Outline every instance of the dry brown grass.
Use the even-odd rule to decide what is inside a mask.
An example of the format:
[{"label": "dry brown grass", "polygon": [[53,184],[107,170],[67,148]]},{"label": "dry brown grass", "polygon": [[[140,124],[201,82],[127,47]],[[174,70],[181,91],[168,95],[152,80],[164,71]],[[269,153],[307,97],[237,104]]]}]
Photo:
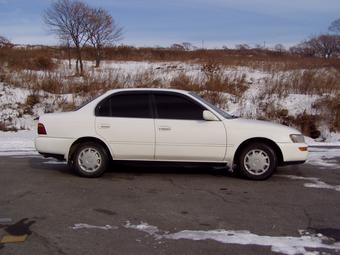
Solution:
[{"label": "dry brown grass", "polygon": [[47,47],[39,49],[19,49],[15,48],[7,49],[0,49],[0,65],[4,66],[5,65],[12,70],[24,70],[22,69],[31,70],[44,70],[42,71],[51,70],[56,66],[53,61],[52,58],[56,56],[55,51]]},{"label": "dry brown grass", "polygon": [[[205,49],[201,49],[190,51],[184,51],[167,48],[138,48],[127,46],[120,46],[116,47],[110,47],[103,49],[104,53],[103,55],[105,60],[134,61],[179,61],[183,62],[192,61],[203,64],[208,63],[215,63],[229,67],[238,66],[243,66],[266,71],[282,71],[302,69],[329,68],[334,68],[340,71],[340,59],[326,59],[314,57],[309,57],[282,52],[283,53],[267,50],[255,49],[241,50]],[[56,58],[57,59],[67,59],[68,55],[67,49],[62,47],[51,47],[43,46],[41,47],[34,47],[22,49],[15,48],[9,49],[0,49],[0,64],[6,62],[12,68],[21,69],[44,70],[51,70],[53,67],[48,59]],[[93,49],[85,48],[83,56],[85,60],[95,60],[95,55]],[[72,59],[76,57],[76,52],[72,48],[71,54]]]},{"label": "dry brown grass", "polygon": [[[266,71],[281,70],[310,69],[319,68],[323,67],[328,68],[332,67],[340,70],[340,59],[331,59],[327,60],[320,58],[312,57],[308,57],[300,55],[294,55],[289,53],[258,49],[235,50],[229,49],[201,49],[190,51],[185,51],[167,48],[138,48],[127,46],[117,46],[119,47],[104,48],[104,55],[106,60],[133,61],[195,61],[201,63],[207,63],[212,62],[228,66],[245,66]],[[85,59],[92,60],[94,59],[94,54],[92,49],[88,48],[84,52]],[[66,58],[66,50],[64,50],[63,58]]]},{"label": "dry brown grass", "polygon": [[177,76],[173,78],[170,82],[169,86],[172,88],[179,89],[196,92],[210,102],[224,108],[226,103],[225,100],[224,93],[230,94],[240,98],[244,92],[248,87],[245,80],[245,76],[237,74],[225,75],[223,72],[223,68],[221,65],[210,62],[202,65],[202,71],[204,75],[203,79],[192,78],[185,74],[186,73],[181,73]]},{"label": "dry brown grass", "polygon": [[189,76],[184,73],[180,73],[170,81],[170,87],[176,89],[180,89],[190,91],[196,91],[196,92],[200,90],[200,85],[192,80]]},{"label": "dry brown grass", "polygon": [[265,80],[265,86],[267,90],[268,95],[276,94],[280,97],[284,97],[290,94],[322,95],[325,93],[334,94],[340,91],[340,74],[338,70],[332,69],[320,69],[316,70],[299,70],[286,73],[273,73],[271,77]]}]

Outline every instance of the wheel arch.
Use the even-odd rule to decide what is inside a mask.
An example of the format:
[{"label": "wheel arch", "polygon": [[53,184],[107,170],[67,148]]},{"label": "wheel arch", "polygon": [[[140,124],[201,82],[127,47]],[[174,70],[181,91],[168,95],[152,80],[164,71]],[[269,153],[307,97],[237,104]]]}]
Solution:
[{"label": "wheel arch", "polygon": [[271,147],[274,151],[278,158],[278,165],[282,165],[283,163],[283,154],[279,146],[273,141],[267,138],[261,137],[256,137],[254,138],[250,138],[242,142],[238,147],[234,155],[233,160],[233,164],[237,164],[238,159],[243,149],[250,144],[255,143],[263,143]]},{"label": "wheel arch", "polygon": [[96,137],[86,136],[88,137],[81,137],[74,141],[70,147],[69,152],[67,158],[68,161],[72,160],[73,157],[76,150],[79,145],[84,143],[87,142],[94,142],[100,144],[105,150],[110,159],[113,159],[113,155],[109,147],[105,142],[100,139]]}]

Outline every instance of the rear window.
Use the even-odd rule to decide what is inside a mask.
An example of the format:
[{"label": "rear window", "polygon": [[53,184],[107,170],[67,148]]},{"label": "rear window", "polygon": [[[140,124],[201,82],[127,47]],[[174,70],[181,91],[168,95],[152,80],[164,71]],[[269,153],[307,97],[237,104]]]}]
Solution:
[{"label": "rear window", "polygon": [[129,118],[152,118],[151,107],[149,98],[149,94],[141,94],[120,94],[114,95],[107,99],[105,99],[97,106],[96,111],[96,116],[116,117]]}]

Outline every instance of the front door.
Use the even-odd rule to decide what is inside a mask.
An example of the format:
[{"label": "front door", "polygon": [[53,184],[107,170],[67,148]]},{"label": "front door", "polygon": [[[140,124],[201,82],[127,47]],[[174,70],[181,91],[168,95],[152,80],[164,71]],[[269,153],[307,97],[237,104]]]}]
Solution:
[{"label": "front door", "polygon": [[203,111],[207,109],[187,96],[176,93],[155,93],[154,97],[156,108],[155,130],[156,132],[156,146],[155,159],[160,160],[191,161],[218,162],[223,160],[226,152],[226,133],[224,125],[221,121],[207,121],[203,119]]}]

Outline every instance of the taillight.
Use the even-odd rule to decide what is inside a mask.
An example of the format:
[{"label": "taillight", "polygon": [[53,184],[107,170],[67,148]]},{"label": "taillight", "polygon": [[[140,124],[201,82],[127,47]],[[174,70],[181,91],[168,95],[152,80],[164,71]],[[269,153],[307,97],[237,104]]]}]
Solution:
[{"label": "taillight", "polygon": [[38,123],[38,134],[41,135],[47,135],[46,129],[45,128],[43,124],[42,123]]}]

